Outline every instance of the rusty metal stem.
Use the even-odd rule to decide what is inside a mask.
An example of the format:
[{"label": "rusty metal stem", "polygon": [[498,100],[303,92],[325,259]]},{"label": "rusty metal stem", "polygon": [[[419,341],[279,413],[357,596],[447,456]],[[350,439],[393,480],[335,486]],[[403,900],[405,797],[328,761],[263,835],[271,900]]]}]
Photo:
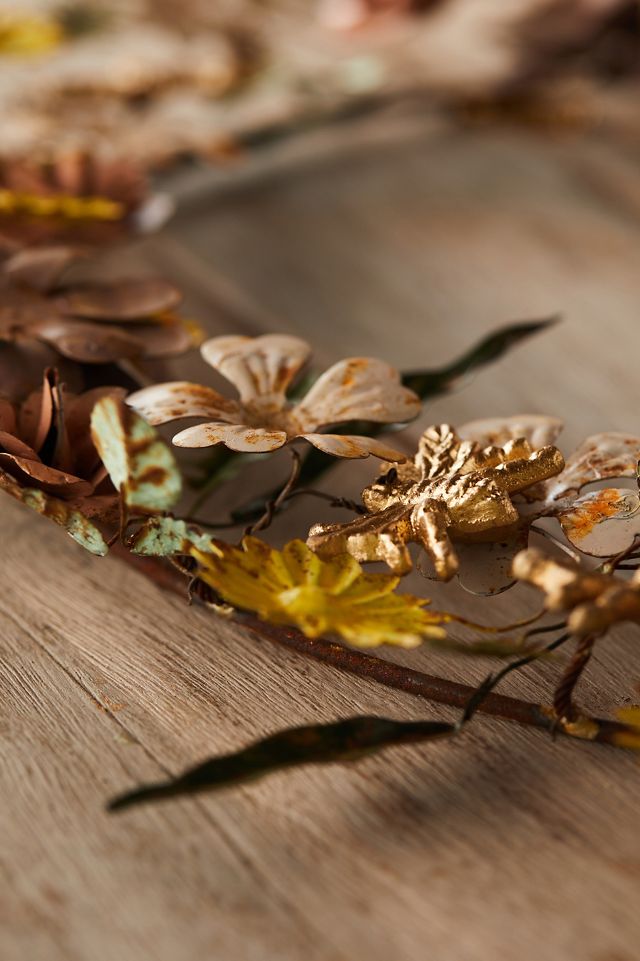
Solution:
[{"label": "rusty metal stem", "polygon": [[[400,691],[432,701],[463,709],[477,691],[476,687],[414,670],[324,639],[310,639],[297,630],[268,624],[249,614],[240,614],[234,619],[256,637],[275,643],[338,669]],[[485,696],[477,708],[479,712],[552,732],[578,736],[559,726],[554,713],[540,704],[505,695],[491,693]],[[161,588],[187,598],[185,578],[178,571],[156,558],[144,558],[132,554],[120,543],[111,551],[136,568]],[[601,719],[594,719],[599,728],[591,739],[610,744],[614,734],[626,729],[625,725]]]}]

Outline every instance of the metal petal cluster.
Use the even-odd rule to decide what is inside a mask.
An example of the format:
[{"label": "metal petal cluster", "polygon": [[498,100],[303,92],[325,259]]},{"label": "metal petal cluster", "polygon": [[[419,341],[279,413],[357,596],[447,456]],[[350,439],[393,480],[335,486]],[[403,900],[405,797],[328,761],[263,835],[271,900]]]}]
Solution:
[{"label": "metal petal cluster", "polygon": [[112,242],[129,233],[159,227],[170,211],[162,196],[148,197],[146,180],[141,170],[128,160],[73,151],[62,154],[51,160],[6,160],[0,163],[0,236],[21,246],[64,241],[87,244],[102,244]]},{"label": "metal petal cluster", "polygon": [[92,364],[172,355],[183,351],[194,344],[194,331],[172,312],[180,300],[180,294],[173,285],[158,279],[121,280],[104,283],[65,280],[66,271],[78,259],[79,251],[70,247],[57,246],[28,249],[6,254],[0,266],[0,384],[12,379],[17,365],[27,364],[34,349],[79,362]]},{"label": "metal petal cluster", "polygon": [[519,553],[513,561],[513,573],[519,580],[532,584],[545,593],[545,607],[551,611],[569,613],[568,626],[571,632],[577,635],[601,634],[617,623],[627,621],[640,623],[640,572],[636,571],[630,580],[626,581],[616,576],[595,571],[586,571],[571,561],[553,559],[537,549],[531,548]]},{"label": "metal petal cluster", "polygon": [[397,574],[407,573],[412,565],[407,544],[419,542],[432,560],[438,579],[449,580],[456,572],[460,563],[451,539],[497,539],[519,524],[520,516],[511,496],[558,474],[564,466],[562,455],[553,445],[534,449],[526,438],[509,440],[503,447],[491,446],[483,448],[473,441],[463,441],[449,425],[431,426],[423,435],[414,461],[390,471],[362,492],[368,514],[350,523],[338,525],[316,525],[310,532],[308,544],[324,558],[347,552],[360,561],[383,561]]},{"label": "metal petal cluster", "polygon": [[210,387],[181,381],[166,383],[144,389],[131,395],[128,402],[154,425],[191,417],[207,419],[203,423],[184,429],[174,436],[173,443],[179,447],[197,448],[223,444],[237,452],[266,452],[275,450],[296,439],[305,440],[320,450],[337,457],[360,458],[373,454],[385,460],[403,461],[403,454],[372,438],[320,432],[323,427],[360,420],[382,423],[404,422],[416,416],[420,409],[419,398],[401,384],[398,371],[380,360],[359,357],[340,361],[320,376],[302,400],[294,404],[289,401],[286,393],[311,352],[307,343],[296,337],[281,335],[265,335],[254,338],[239,336],[215,337],[201,346],[202,357],[238,389],[239,399],[229,399]]},{"label": "metal petal cluster", "polygon": [[256,612],[260,618],[274,623],[295,625],[310,638],[330,633],[337,634],[353,645],[370,647],[386,643],[410,647],[418,645],[423,637],[443,637],[445,632],[439,625],[446,620],[446,615],[430,614],[424,610],[426,600],[394,593],[399,579],[388,575],[364,573],[358,563],[347,555],[324,562],[299,539],[288,543],[282,551],[275,550],[256,538],[246,537],[241,548],[217,541],[207,554],[192,546],[191,553],[198,563],[196,575],[212,587],[224,600],[239,609]]}]

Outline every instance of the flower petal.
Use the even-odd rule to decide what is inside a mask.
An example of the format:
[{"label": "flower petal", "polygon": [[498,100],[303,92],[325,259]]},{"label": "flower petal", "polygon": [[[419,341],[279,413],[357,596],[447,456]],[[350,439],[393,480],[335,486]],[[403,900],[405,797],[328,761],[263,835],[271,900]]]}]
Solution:
[{"label": "flower petal", "polygon": [[509,441],[523,438],[527,440],[533,449],[553,445],[563,428],[563,421],[559,418],[542,415],[523,414],[514,416],[480,419],[468,422],[456,431],[462,440],[473,441],[483,448],[491,446],[504,447]]},{"label": "flower petal", "polygon": [[240,406],[237,402],[226,398],[211,388],[185,381],[174,381],[151,386],[132,393],[127,399],[127,403],[136,410],[152,425],[158,425],[189,417],[200,417],[215,418],[224,422],[237,423],[241,415]]},{"label": "flower petal", "polygon": [[196,448],[213,446],[221,443],[233,450],[240,452],[252,452],[256,453],[273,451],[287,444],[287,435],[283,432],[214,422],[193,426],[182,431],[173,437],[173,443],[178,447]]},{"label": "flower petal", "polygon": [[595,481],[618,477],[636,477],[638,459],[640,461],[640,437],[617,432],[609,432],[590,436],[579,446],[567,460],[564,470],[545,485],[546,503],[554,502],[570,491],[577,491],[587,484]]},{"label": "flower petal", "polygon": [[347,458],[365,458],[372,455],[391,462],[402,462],[406,460],[406,455],[375,439],[361,436],[332,434],[311,433],[298,435],[318,449],[333,456]]},{"label": "flower petal", "polygon": [[181,294],[173,285],[161,279],[149,278],[116,281],[109,284],[89,284],[72,288],[61,293],[54,300],[55,305],[66,314],[100,320],[125,322],[130,320],[134,321],[175,308],[181,299]]},{"label": "flower petal", "polygon": [[292,413],[302,430],[313,431],[320,427],[359,419],[383,423],[404,422],[413,419],[421,409],[421,402],[415,393],[401,385],[398,371],[383,361],[369,358],[353,358],[338,362],[319,377],[302,402],[293,409]]},{"label": "flower petal", "polygon": [[0,396],[0,430],[12,434],[15,432],[16,426],[16,416],[13,404],[7,399]]},{"label": "flower petal", "polygon": [[7,453],[0,453],[0,470],[5,472],[11,476],[22,486],[34,487],[45,492],[56,495],[65,499],[83,497],[89,495],[93,488],[91,483],[66,472],[48,466],[39,461],[27,456],[18,456]]},{"label": "flower petal", "polygon": [[40,292],[47,292],[54,287],[68,266],[82,256],[82,250],[69,246],[54,246],[20,250],[3,263],[3,271],[10,280],[16,284],[23,285]]},{"label": "flower petal", "polygon": [[203,358],[237,388],[243,403],[248,403],[257,398],[272,398],[274,403],[284,404],[286,390],[309,356],[310,348],[306,342],[296,337],[276,334],[269,334],[254,338],[239,336],[228,336],[212,338],[204,343],[201,348]]},{"label": "flower petal", "polygon": [[640,532],[640,498],[637,491],[623,488],[618,489],[609,488],[602,490],[592,491],[575,500],[569,509],[560,514],[558,518],[567,539],[582,552],[596,557],[609,557],[630,547]]},{"label": "flower petal", "polygon": [[131,359],[141,356],[144,351],[143,345],[138,338],[118,329],[90,323],[85,323],[69,319],[59,318],[37,324],[33,329],[35,335],[52,346],[65,357],[81,363],[109,363],[124,359]]}]

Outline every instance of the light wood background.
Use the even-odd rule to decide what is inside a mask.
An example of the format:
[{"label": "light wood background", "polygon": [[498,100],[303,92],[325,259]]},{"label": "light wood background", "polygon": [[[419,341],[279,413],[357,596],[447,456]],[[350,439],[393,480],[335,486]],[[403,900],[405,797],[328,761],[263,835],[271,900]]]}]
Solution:
[{"label": "light wood background", "polygon": [[[114,558],[92,559],[51,525],[4,498],[1,505],[0,678],[0,956],[3,961],[359,961],[493,961],[498,958],[544,961],[636,961],[639,949],[640,838],[638,811],[640,770],[636,756],[609,748],[549,738],[546,734],[483,717],[457,742],[399,749],[349,767],[303,769],[229,793],[106,815],[104,800],[139,781],[157,778],[286,725],[372,712],[397,717],[450,717],[451,710],[378,687],[247,636],[240,629],[167,595]],[[267,151],[254,166],[203,177],[197,173],[178,174],[170,184],[184,198],[179,215],[165,235],[112,258],[121,271],[143,262],[184,284],[190,312],[214,331],[282,329],[309,337],[322,364],[355,353],[381,355],[402,367],[442,364],[492,327],[516,318],[561,312],[565,321],[434,405],[421,422],[540,410],[567,418],[566,449],[587,433],[609,428],[638,430],[637,352],[640,293],[640,184],[631,147],[525,131],[483,129],[464,133],[432,121],[394,118]],[[633,685],[640,677],[636,632],[620,630],[600,646],[580,692],[589,709],[605,714],[636,697]],[[423,582],[435,599],[497,622],[532,610],[533,597],[517,591],[486,602]],[[426,649],[384,655],[468,682],[482,677],[493,664],[441,656]],[[561,661],[533,667],[503,689],[528,695],[548,689]],[[277,521],[276,538],[304,535],[311,511],[307,504]],[[356,489],[372,468],[360,463],[347,480],[341,467],[326,485]],[[179,362],[177,372],[194,374],[200,365],[192,359]],[[264,483],[266,467],[260,463],[246,483]],[[232,497],[223,491],[211,509],[222,513]]]}]

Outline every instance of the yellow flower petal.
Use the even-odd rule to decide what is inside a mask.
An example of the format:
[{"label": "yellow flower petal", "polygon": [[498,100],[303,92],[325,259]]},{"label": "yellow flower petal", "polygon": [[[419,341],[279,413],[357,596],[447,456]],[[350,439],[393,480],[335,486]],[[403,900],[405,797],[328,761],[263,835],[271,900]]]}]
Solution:
[{"label": "yellow flower petal", "polygon": [[443,614],[429,614],[424,609],[427,601],[408,595],[395,594],[398,578],[383,574],[364,575],[360,566],[351,556],[344,555],[324,561],[299,540],[290,541],[281,552],[273,549],[256,538],[246,536],[241,548],[220,542],[215,543],[215,552],[205,553],[194,547],[190,552],[199,565],[198,576],[215,589],[223,599],[237,608],[255,612],[263,619],[278,624],[292,624],[311,638],[327,633],[338,634],[354,645],[368,647],[387,643],[409,647],[416,646],[425,637],[443,637],[445,633],[441,625],[448,618]]}]

